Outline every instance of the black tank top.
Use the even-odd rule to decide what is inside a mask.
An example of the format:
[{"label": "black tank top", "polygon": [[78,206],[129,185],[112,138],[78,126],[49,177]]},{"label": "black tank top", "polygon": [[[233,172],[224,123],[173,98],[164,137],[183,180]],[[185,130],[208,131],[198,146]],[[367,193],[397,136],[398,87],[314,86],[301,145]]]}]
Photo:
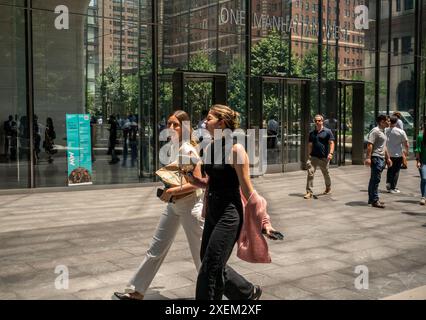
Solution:
[{"label": "black tank top", "polygon": [[[207,150],[207,159],[210,159],[210,163],[202,165],[202,171],[208,174],[209,178],[209,191],[220,192],[226,192],[239,190],[240,185],[237,174],[235,170],[231,165],[226,163],[225,158],[225,148],[231,148],[231,145],[226,146],[224,138],[220,141],[212,142]],[[222,155],[221,160],[215,162],[214,155],[214,148],[222,147]],[[231,150],[228,151],[232,152]]]}]

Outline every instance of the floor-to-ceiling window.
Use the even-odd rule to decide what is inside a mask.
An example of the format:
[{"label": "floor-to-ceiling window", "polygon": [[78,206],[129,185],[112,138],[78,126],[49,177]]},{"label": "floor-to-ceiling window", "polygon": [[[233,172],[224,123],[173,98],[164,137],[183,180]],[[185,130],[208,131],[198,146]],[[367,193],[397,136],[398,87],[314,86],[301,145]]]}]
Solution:
[{"label": "floor-to-ceiling window", "polygon": [[27,94],[26,61],[26,43],[25,34],[26,20],[23,0],[0,0],[0,7],[0,111],[1,116],[0,137],[0,188],[24,188],[28,186],[29,180],[29,163],[31,151],[29,145],[29,140],[30,134],[28,126],[26,94]]},{"label": "floor-to-ceiling window", "polygon": [[[410,140],[414,140],[415,118],[419,123],[424,112],[425,77],[421,74],[420,90],[416,92],[415,52],[416,48],[415,23],[416,1],[362,0],[267,0],[177,0],[163,1],[141,0],[54,0],[38,1],[0,0],[1,69],[4,76],[0,80],[0,95],[3,120],[0,130],[0,161],[3,179],[0,188],[22,188],[31,185],[41,187],[67,185],[68,158],[67,114],[89,114],[90,123],[92,182],[96,184],[135,183],[153,179],[158,163],[158,152],[163,142],[158,141],[158,134],[165,126],[168,115],[177,108],[189,111],[194,129],[198,126],[208,108],[218,99],[218,88],[227,92],[219,98],[241,113],[241,126],[263,127],[282,139],[294,136],[293,145],[300,144],[303,124],[311,119],[302,119],[301,106],[296,98],[301,89],[276,78],[297,78],[310,79],[308,97],[310,117],[319,112],[327,118],[344,121],[337,129],[345,128],[347,142],[351,143],[351,130],[354,120],[350,117],[339,119],[343,103],[347,115],[360,106],[352,102],[353,92],[348,82],[364,83],[364,125],[365,134],[373,127],[375,114],[400,111]],[[271,139],[269,152],[282,162],[277,146],[291,142]],[[45,129],[53,126],[55,133],[51,149]],[[179,87],[176,82],[178,72],[185,73]],[[26,21],[32,33],[32,37],[25,37]],[[26,7],[31,5],[32,9],[26,20]],[[418,35],[424,49],[423,32]],[[420,99],[420,110],[416,110],[416,99]],[[27,86],[29,81],[33,88],[31,95]],[[419,54],[422,71],[425,62]],[[322,38],[319,42],[319,30],[322,25]],[[255,96],[260,92],[262,96],[260,101]],[[319,58],[319,43],[323,53]]]}]

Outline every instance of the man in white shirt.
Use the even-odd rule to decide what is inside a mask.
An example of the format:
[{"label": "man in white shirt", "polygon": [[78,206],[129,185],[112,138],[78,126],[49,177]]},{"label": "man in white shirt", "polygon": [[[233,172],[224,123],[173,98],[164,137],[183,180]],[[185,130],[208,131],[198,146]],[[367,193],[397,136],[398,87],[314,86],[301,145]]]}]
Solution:
[{"label": "man in white shirt", "polygon": [[403,160],[404,152],[407,157],[409,150],[409,145],[407,136],[404,130],[397,127],[398,118],[394,115],[390,117],[390,128],[385,129],[385,133],[387,137],[387,149],[393,164],[392,167],[388,168],[387,174],[386,187],[389,193],[398,193],[400,192],[396,186],[399,178],[399,173]]}]

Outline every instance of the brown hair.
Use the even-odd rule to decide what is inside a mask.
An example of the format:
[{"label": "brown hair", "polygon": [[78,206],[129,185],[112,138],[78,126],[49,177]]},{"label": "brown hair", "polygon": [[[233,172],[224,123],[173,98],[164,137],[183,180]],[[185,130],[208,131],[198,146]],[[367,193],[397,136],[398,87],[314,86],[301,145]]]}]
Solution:
[{"label": "brown hair", "polygon": [[[173,116],[176,117],[181,125],[182,127],[182,123],[185,121],[191,122],[189,121],[191,121],[190,117],[187,112],[186,112],[182,110],[176,110],[167,118],[169,118]],[[193,142],[192,133],[192,129],[190,125],[190,143],[195,146],[198,144],[194,141]]]},{"label": "brown hair", "polygon": [[190,121],[190,117],[189,117],[188,113],[182,110],[175,110],[168,118],[175,116],[179,121],[182,124],[183,121]]},{"label": "brown hair", "polygon": [[400,112],[399,111],[395,111],[393,114],[393,116],[395,116],[399,119],[401,119],[402,116]]},{"label": "brown hair", "polygon": [[219,120],[223,120],[225,124],[226,128],[228,128],[232,130],[232,131],[239,127],[239,113],[233,110],[229,107],[225,105],[216,104],[212,106],[210,110]]}]

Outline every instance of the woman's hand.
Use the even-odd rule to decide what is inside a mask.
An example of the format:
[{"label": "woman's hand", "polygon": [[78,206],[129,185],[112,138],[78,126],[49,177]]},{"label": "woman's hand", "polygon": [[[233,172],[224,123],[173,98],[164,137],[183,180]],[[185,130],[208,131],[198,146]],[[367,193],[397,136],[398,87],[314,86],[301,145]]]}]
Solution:
[{"label": "woman's hand", "polygon": [[419,170],[421,167],[421,162],[419,161],[417,161],[416,165]]},{"label": "woman's hand", "polygon": [[160,198],[160,200],[161,200],[167,203],[171,201],[170,200],[173,195],[170,189],[165,189]]},{"label": "woman's hand", "polygon": [[266,236],[267,237],[272,240],[283,240],[284,236],[281,232],[276,231],[270,224],[266,224],[264,227],[264,229],[262,231]]},{"label": "woman's hand", "polygon": [[269,236],[271,236],[273,232],[277,231],[270,225],[266,225],[268,226],[265,226],[264,231],[265,229],[265,234]]}]

